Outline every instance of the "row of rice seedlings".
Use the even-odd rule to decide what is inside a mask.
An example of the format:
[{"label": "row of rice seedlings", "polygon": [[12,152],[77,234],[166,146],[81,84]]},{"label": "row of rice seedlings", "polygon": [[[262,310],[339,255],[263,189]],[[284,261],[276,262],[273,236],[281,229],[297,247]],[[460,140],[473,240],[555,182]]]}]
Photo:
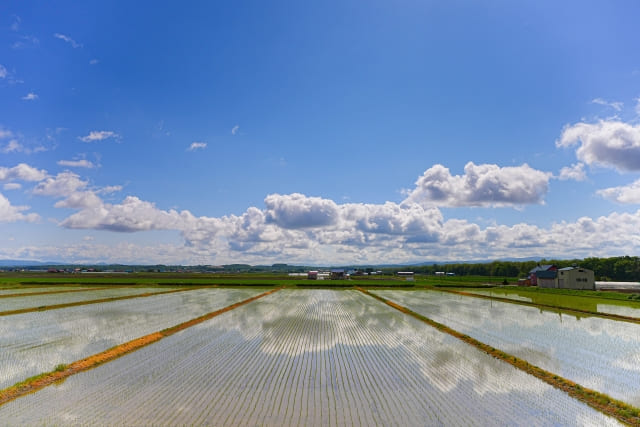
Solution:
[{"label": "row of rice seedlings", "polygon": [[371,291],[375,294],[387,298],[423,315],[483,342],[582,385],[609,395],[634,406],[640,405],[640,325],[594,317],[578,318],[570,315],[545,311],[536,308],[431,291]]},{"label": "row of rice seedlings", "polygon": [[158,425],[162,424],[229,425],[433,425],[476,424],[509,425],[517,424],[568,425],[586,420],[596,425],[612,425],[614,421],[534,378],[420,322],[355,291],[305,290],[283,290],[191,328],[95,369],[73,376],[56,388],[50,387],[0,407],[0,418],[16,424],[93,424]]},{"label": "row of rice seedlings", "polygon": [[153,296],[141,300],[132,299],[100,304],[78,306],[65,309],[30,313],[4,317],[0,323],[0,390],[28,377],[49,371],[58,364],[67,364],[144,335],[161,330],[260,293],[260,289],[227,289],[213,288],[178,293]]},{"label": "row of rice seedlings", "polygon": [[116,297],[139,295],[150,293],[164,292],[156,288],[131,288],[118,287],[111,288],[68,293],[69,292],[48,294],[42,295],[34,295],[0,299],[0,312],[14,311],[23,309],[44,307],[57,305]]}]

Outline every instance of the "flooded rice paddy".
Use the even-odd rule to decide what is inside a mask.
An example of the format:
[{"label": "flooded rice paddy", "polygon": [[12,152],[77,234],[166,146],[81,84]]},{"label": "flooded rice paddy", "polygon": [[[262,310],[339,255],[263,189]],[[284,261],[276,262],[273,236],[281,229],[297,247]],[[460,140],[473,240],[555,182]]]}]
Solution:
[{"label": "flooded rice paddy", "polygon": [[640,324],[636,324],[594,317],[581,317],[514,304],[433,291],[375,291],[375,293],[409,308],[414,311],[483,342],[582,385],[600,391],[634,406],[640,406]]},{"label": "flooded rice paddy", "polygon": [[[64,382],[0,405],[0,419],[11,425],[346,425],[613,425],[617,422],[543,382],[460,341],[355,290],[293,290],[285,289],[240,307],[91,370],[73,375]],[[34,360],[41,371],[50,370],[60,359],[74,360],[107,346],[153,331],[240,300],[258,294],[258,290],[210,289],[5,317],[0,335],[1,367],[12,361],[13,367],[2,375],[5,385],[30,374],[19,363]],[[442,312],[454,311],[449,299],[438,299],[440,293],[381,291],[386,297],[421,308],[425,298],[432,298],[444,306]],[[477,314],[463,302],[459,304],[462,319]],[[511,323],[509,308],[503,308],[502,322]],[[464,325],[441,315],[454,328]],[[466,297],[470,305],[485,303],[475,298]],[[15,376],[11,369],[24,369]],[[524,333],[519,339],[528,342]]]}]

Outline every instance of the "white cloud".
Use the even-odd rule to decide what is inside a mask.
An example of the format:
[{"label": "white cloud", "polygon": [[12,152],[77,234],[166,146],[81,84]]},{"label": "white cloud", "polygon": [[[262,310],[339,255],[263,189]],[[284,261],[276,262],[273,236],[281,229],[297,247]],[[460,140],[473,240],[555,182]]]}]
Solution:
[{"label": "white cloud", "polygon": [[605,100],[601,98],[596,98],[591,101],[591,103],[602,105],[615,109],[617,111],[621,111],[624,105],[622,102],[610,102]]},{"label": "white cloud", "polygon": [[114,185],[112,186],[108,186],[104,187],[97,191],[98,193],[105,194],[109,194],[121,191],[123,187],[119,185]]},{"label": "white cloud", "polygon": [[23,100],[35,100],[39,98],[40,97],[36,94],[32,92],[29,92],[29,93],[21,98]]},{"label": "white cloud", "polygon": [[11,168],[0,167],[0,181],[11,181],[15,180],[30,181],[40,181],[44,179],[47,175],[46,170],[39,170],[35,168],[24,163],[21,163]]},{"label": "white cloud", "polygon": [[234,135],[236,135],[238,133],[239,129],[239,125],[235,125],[231,130],[231,134]]},{"label": "white cloud", "polygon": [[8,72],[6,68],[1,64],[0,65],[0,78],[4,79],[5,78],[8,76]]},{"label": "white cloud", "polygon": [[[178,230],[184,239],[184,246],[153,250],[143,255],[157,262],[180,261],[215,263],[237,262],[262,263],[284,258],[290,262],[339,264],[362,263],[397,263],[428,259],[434,260],[467,259],[494,259],[544,254],[549,256],[560,255],[565,257],[604,256],[636,252],[640,244],[640,211],[629,214],[613,214],[595,219],[584,217],[572,223],[561,222],[545,228],[522,223],[511,226],[494,226],[482,227],[466,220],[456,219],[444,220],[438,208],[426,208],[418,204],[387,202],[381,205],[348,203],[338,204],[331,200],[297,194],[286,195],[272,194],[265,197],[265,208],[250,207],[243,214],[218,217],[196,217],[188,211],[162,210],[150,202],[129,195],[121,203],[109,204],[99,199],[95,193],[81,188],[55,206],[79,210],[60,223],[65,228],[135,232],[153,230]],[[139,260],[141,255],[132,254],[134,260]]]},{"label": "white cloud", "polygon": [[54,33],[53,36],[68,43],[74,48],[78,48],[82,47],[82,44],[78,43],[70,37],[66,35],[58,33]]},{"label": "white cloud", "polygon": [[560,137],[556,142],[556,147],[571,147],[577,145],[576,155],[579,160],[589,165],[597,165],[614,168],[620,171],[635,171],[640,170],[640,126],[617,121],[601,121],[595,124],[581,123],[565,127]]},{"label": "white cloud", "polygon": [[203,142],[194,142],[189,146],[188,151],[194,151],[199,149],[203,149],[207,147],[207,143]]},{"label": "white cloud", "polygon": [[566,180],[583,181],[586,179],[586,173],[584,169],[584,163],[577,163],[572,165],[569,167],[563,167],[560,171],[558,179],[562,180]]},{"label": "white cloud", "polygon": [[91,131],[88,135],[83,137],[79,137],[80,140],[84,142],[91,142],[104,140],[110,138],[119,138],[120,136],[116,133],[112,131]]},{"label": "white cloud", "polygon": [[91,59],[89,62],[90,65],[95,65],[99,63],[99,60],[97,59]]},{"label": "white cloud", "polygon": [[20,183],[16,183],[12,182],[10,183],[5,183],[3,186],[4,190],[17,190],[22,188],[22,186]]},{"label": "white cloud", "polygon": [[3,154],[4,153],[21,152],[25,151],[25,147],[16,140],[14,139],[10,140],[2,149]]},{"label": "white cloud", "polygon": [[85,209],[90,209],[99,208],[102,204],[102,200],[92,191],[75,191],[67,196],[68,197],[55,203],[53,207],[60,208]]},{"label": "white cloud", "polygon": [[[173,210],[169,211],[158,210],[153,203],[143,201],[133,196],[127,196],[122,203],[114,205],[110,204],[96,203],[95,199],[86,204],[84,209],[70,216],[61,223],[63,227],[75,229],[96,229],[123,232],[129,232],[162,229],[179,229],[181,214]],[[70,202],[66,207],[73,207]]]},{"label": "white cloud", "polygon": [[623,204],[640,204],[640,179],[628,185],[608,188],[599,190],[595,193],[602,197]]},{"label": "white cloud", "polygon": [[640,97],[639,97],[635,99],[636,102],[635,111],[637,115],[640,115]]},{"label": "white cloud", "polygon": [[59,160],[57,163],[58,165],[68,167],[90,168],[94,168],[95,166],[92,162],[85,159],[80,159],[82,160]]},{"label": "white cloud", "polygon": [[336,203],[330,200],[324,199],[317,197],[308,197],[298,193],[287,195],[272,194],[265,198],[266,212],[266,218],[267,222],[272,222],[283,228],[304,228],[324,226],[332,224],[337,221],[338,211]]},{"label": "white cloud", "polygon": [[534,169],[525,164],[514,167],[500,167],[496,165],[487,164],[479,165],[469,162],[464,169],[464,175],[452,176],[448,168],[441,165],[435,165],[426,171],[416,182],[416,188],[409,192],[407,198],[404,203],[417,203],[423,206],[453,207],[472,206],[494,207],[507,206],[520,206],[528,204],[542,204],[544,197],[548,190],[548,184],[551,174]]},{"label": "white cloud", "polygon": [[59,173],[56,177],[49,177],[42,181],[34,188],[33,193],[37,195],[57,197],[68,197],[77,191],[85,188],[89,184],[85,181],[81,180],[77,174],[67,171]]},{"label": "white cloud", "polygon": [[29,206],[13,206],[10,202],[4,195],[0,194],[0,222],[12,222],[21,221],[34,222],[39,220],[39,216],[34,213],[25,214],[21,212],[29,209]]}]

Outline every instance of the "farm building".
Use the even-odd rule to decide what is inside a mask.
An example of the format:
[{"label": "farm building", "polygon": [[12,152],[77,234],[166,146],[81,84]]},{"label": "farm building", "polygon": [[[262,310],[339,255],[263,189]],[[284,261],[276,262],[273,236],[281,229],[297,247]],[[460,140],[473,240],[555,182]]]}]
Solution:
[{"label": "farm building", "polygon": [[532,286],[537,286],[538,284],[537,280],[540,272],[555,271],[558,269],[555,265],[539,265],[529,271],[529,278]]},{"label": "farm building", "polygon": [[330,274],[330,278],[333,280],[341,279],[345,279],[345,270],[343,269],[333,269]]},{"label": "farm building", "polygon": [[538,284],[539,287],[550,288],[573,289],[595,290],[594,272],[591,270],[579,267],[568,267],[553,271],[537,272]]},{"label": "farm building", "polygon": [[309,271],[307,274],[307,278],[310,280],[317,280],[318,278],[318,271]]}]

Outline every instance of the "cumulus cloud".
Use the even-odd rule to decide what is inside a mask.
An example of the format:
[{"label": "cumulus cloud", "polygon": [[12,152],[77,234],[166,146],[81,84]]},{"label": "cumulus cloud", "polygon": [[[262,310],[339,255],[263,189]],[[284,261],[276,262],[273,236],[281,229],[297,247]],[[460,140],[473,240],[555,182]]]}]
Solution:
[{"label": "cumulus cloud", "polygon": [[593,124],[579,123],[565,127],[560,137],[556,142],[556,147],[572,147],[577,145],[576,155],[579,160],[589,165],[597,165],[614,168],[620,171],[635,171],[640,170],[640,125],[633,125],[619,121],[601,121]]},{"label": "cumulus cloud", "polygon": [[207,143],[203,142],[193,142],[188,148],[187,150],[189,151],[193,151],[206,148],[207,147]]},{"label": "cumulus cloud", "polygon": [[441,165],[435,165],[429,169],[417,180],[415,189],[409,192],[407,198],[404,203],[415,203],[425,206],[451,207],[474,206],[490,207],[513,206],[520,206],[528,204],[542,204],[548,189],[548,184],[551,174],[534,169],[526,164],[514,167],[501,167],[490,164],[476,165],[472,162],[468,162],[464,169],[464,175],[452,176],[448,168]]},{"label": "cumulus cloud", "polygon": [[39,220],[39,216],[37,214],[33,213],[24,214],[23,212],[30,208],[27,206],[13,206],[10,202],[4,195],[0,194],[0,222],[12,222],[21,221],[34,222]]},{"label": "cumulus cloud", "polygon": [[85,188],[89,184],[85,181],[81,180],[79,176],[72,172],[66,171],[58,174],[54,177],[48,177],[37,184],[33,191],[34,194],[43,196],[62,197],[68,197],[77,191]]},{"label": "cumulus cloud", "polygon": [[139,232],[153,230],[177,230],[184,239],[184,247],[173,247],[171,254],[156,252],[144,254],[158,262],[179,259],[222,262],[238,262],[261,263],[285,258],[293,263],[399,263],[420,260],[479,259],[529,256],[533,253],[577,257],[632,253],[640,246],[640,212],[595,218],[584,217],[574,222],[561,222],[545,228],[527,224],[481,226],[462,219],[444,219],[439,209],[415,203],[358,204],[354,203],[338,204],[331,200],[296,193],[287,195],[273,194],[267,196],[263,208],[249,207],[243,214],[218,217],[197,217],[188,211],[164,210],[135,196],[129,196],[119,203],[106,203],[97,196],[98,191],[89,191],[81,185],[83,181],[69,187],[77,189],[57,203],[56,207],[78,210],[60,223],[65,228],[107,230],[121,232]]},{"label": "cumulus cloud", "polygon": [[586,179],[586,173],[584,169],[584,163],[577,163],[567,167],[563,167],[560,171],[558,179],[562,180],[566,180],[583,181]]},{"label": "cumulus cloud", "polygon": [[608,188],[596,191],[596,193],[603,198],[623,204],[640,204],[640,179],[628,185]]},{"label": "cumulus cloud", "polygon": [[38,95],[32,92],[29,92],[29,93],[21,98],[23,100],[36,100],[40,97]]},{"label": "cumulus cloud", "polygon": [[119,138],[120,136],[116,133],[112,131],[91,131],[89,134],[83,137],[79,137],[80,140],[84,142],[90,142],[99,141],[111,138]]},{"label": "cumulus cloud", "polygon": [[[75,229],[93,229],[123,232],[143,231],[159,229],[180,229],[181,215],[174,210],[166,211],[157,209],[153,203],[143,201],[133,196],[127,196],[121,204],[104,204],[99,199],[87,200],[78,198],[78,207],[87,207],[81,211],[70,216],[61,223],[63,227]],[[76,207],[71,205],[70,199],[66,199],[64,207]]]},{"label": "cumulus cloud", "polygon": [[66,35],[58,33],[54,33],[53,36],[54,37],[64,41],[69,44],[74,48],[79,48],[83,45],[79,43],[70,37]]},{"label": "cumulus cloud", "polygon": [[58,165],[68,167],[90,168],[94,168],[95,166],[92,162],[84,159],[80,159],[82,160],[59,160],[57,163]]},{"label": "cumulus cloud", "polygon": [[612,108],[617,111],[621,111],[624,105],[622,102],[610,102],[605,100],[601,98],[596,98],[591,101],[591,103],[602,105],[605,106]]},{"label": "cumulus cloud", "polygon": [[271,194],[265,198],[266,212],[266,221],[274,223],[283,228],[304,228],[326,226],[336,222],[338,215],[337,205],[333,201],[316,197],[307,197],[298,193],[288,195]]},{"label": "cumulus cloud", "polygon": [[30,181],[40,181],[44,179],[47,175],[46,170],[40,170],[24,163],[21,163],[11,168],[4,167],[0,167],[0,181],[11,181],[15,180]]},{"label": "cumulus cloud", "polygon": [[66,198],[55,203],[53,207],[60,208],[85,209],[92,209],[100,207],[102,204],[102,200],[92,191],[75,191],[67,196]]}]

